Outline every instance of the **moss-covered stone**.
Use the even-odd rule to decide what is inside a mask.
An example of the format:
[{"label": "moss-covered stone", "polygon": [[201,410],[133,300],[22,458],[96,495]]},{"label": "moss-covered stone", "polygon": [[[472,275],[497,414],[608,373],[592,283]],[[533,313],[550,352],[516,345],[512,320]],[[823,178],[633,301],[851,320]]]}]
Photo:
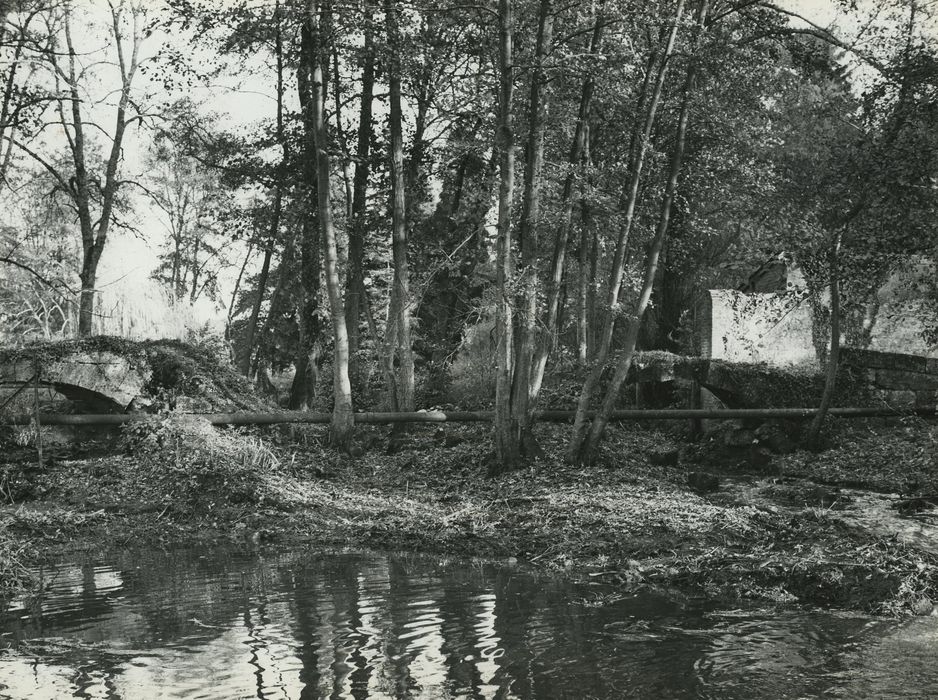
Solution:
[{"label": "moss-covered stone", "polygon": [[251,384],[226,361],[209,349],[175,340],[136,341],[102,336],[58,342],[36,343],[16,348],[0,348],[0,372],[12,383],[29,381],[37,367],[44,381],[69,398],[77,399],[86,394],[114,404],[116,410],[130,410],[156,406],[195,412],[225,412],[243,410],[262,410],[273,408],[256,395]]}]

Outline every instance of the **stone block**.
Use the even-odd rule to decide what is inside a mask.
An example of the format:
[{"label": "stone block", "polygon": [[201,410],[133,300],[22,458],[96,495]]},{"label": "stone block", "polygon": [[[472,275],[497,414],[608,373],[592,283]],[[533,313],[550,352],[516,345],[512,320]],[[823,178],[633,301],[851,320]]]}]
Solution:
[{"label": "stone block", "polygon": [[843,348],[842,353],[842,360],[844,364],[860,367],[878,369],[922,373],[926,372],[927,360],[924,356],[882,352],[856,348]]},{"label": "stone block", "polygon": [[922,391],[938,391],[938,375],[929,375],[922,373],[907,372],[895,370],[880,369],[876,371],[875,385],[880,388],[893,390]]},{"label": "stone block", "polygon": [[926,374],[938,375],[938,358],[926,358]]}]

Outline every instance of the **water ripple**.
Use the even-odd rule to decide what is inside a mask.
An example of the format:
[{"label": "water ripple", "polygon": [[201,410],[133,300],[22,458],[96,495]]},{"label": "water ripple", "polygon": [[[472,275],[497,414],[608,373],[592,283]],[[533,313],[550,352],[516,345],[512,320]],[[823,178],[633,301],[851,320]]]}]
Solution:
[{"label": "water ripple", "polygon": [[361,698],[647,698],[938,697],[938,618],[900,625],[854,615],[752,608],[720,610],[702,601],[678,601],[659,594],[608,595],[605,589],[525,574],[516,568],[405,555],[289,552],[259,556],[233,552],[137,552],[122,552],[105,561],[70,559],[40,572],[48,584],[47,595],[33,605],[24,600],[10,606],[0,624],[0,640],[9,648],[0,655],[0,698]]}]

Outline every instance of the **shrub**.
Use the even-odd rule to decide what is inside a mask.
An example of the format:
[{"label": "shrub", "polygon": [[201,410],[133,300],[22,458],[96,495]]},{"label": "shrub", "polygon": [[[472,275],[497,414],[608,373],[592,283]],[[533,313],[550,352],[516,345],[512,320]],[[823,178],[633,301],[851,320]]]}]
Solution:
[{"label": "shrub", "polygon": [[205,504],[255,502],[259,499],[260,473],[277,468],[279,463],[275,454],[258,438],[231,430],[219,430],[198,416],[164,413],[127,424],[124,429],[124,441],[127,448],[138,460],[146,481],[145,487],[158,490],[162,500],[177,507],[187,504],[194,507]]}]

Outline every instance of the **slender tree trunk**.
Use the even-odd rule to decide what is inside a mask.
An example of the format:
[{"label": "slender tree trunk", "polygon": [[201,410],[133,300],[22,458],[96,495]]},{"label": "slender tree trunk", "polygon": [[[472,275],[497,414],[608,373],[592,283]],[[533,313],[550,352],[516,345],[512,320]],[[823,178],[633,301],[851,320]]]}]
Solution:
[{"label": "slender tree trunk", "polygon": [[[16,128],[11,121],[11,109],[16,83],[16,75],[19,65],[23,47],[26,40],[25,32],[33,16],[29,16],[24,24],[23,31],[18,38],[16,47],[6,75],[2,104],[0,108],[0,137],[7,136],[12,140]],[[5,0],[0,0],[0,37],[2,37],[5,26],[5,19],[8,7]],[[0,162],[0,184],[5,184],[8,161],[8,157],[1,157]],[[0,146],[0,156],[4,155],[3,150]],[[7,150],[12,147],[12,142]]]},{"label": "slender tree trunk", "polygon": [[367,208],[367,191],[370,167],[370,150],[373,130],[372,107],[374,95],[375,65],[372,12],[370,3],[364,3],[363,8],[364,41],[361,91],[353,189],[351,225],[349,229],[349,268],[346,295],[346,314],[349,337],[350,361],[350,378],[356,382],[359,377],[359,346],[361,309],[363,302],[361,291],[364,287],[364,256]]},{"label": "slender tree trunk", "polygon": [[[581,91],[577,122],[568,160],[570,171],[564,181],[561,197],[563,206],[560,225],[555,241],[547,287],[547,307],[544,328],[535,359],[532,382],[533,404],[537,400],[543,380],[547,363],[559,329],[561,287],[564,275],[566,252],[571,229],[574,203],[575,169],[580,167],[587,143],[589,119],[595,80],[591,72],[584,80]],[[601,51],[603,37],[605,1],[602,1],[596,13],[594,28],[591,36],[589,50],[591,55],[596,56]]]},{"label": "slender tree trunk", "polygon": [[[434,75],[439,69],[433,63],[436,54],[431,50],[429,58],[411,74],[411,91],[412,97],[409,101],[414,118],[414,128],[410,152],[405,163],[405,180],[407,196],[407,219],[413,222],[415,209],[426,200],[426,179],[422,169],[428,145],[426,137],[429,111],[432,105],[434,94]],[[434,13],[424,13],[421,19],[421,26],[418,40],[432,46],[436,38],[440,21]]]},{"label": "slender tree trunk", "polygon": [[392,211],[392,251],[394,267],[394,278],[392,292],[394,299],[391,306],[396,312],[396,351],[399,369],[398,380],[398,400],[399,410],[414,411],[414,363],[411,333],[412,302],[410,291],[407,242],[406,189],[404,167],[401,94],[400,35],[398,24],[398,12],[395,0],[386,0],[385,4],[389,57],[388,61],[390,144],[390,168]]},{"label": "slender tree trunk", "polygon": [[578,258],[577,321],[577,336],[578,362],[583,366],[587,365],[589,354],[589,293],[591,265],[591,248],[593,244],[589,216],[589,206],[587,202],[581,201],[582,214]]},{"label": "slender tree trunk", "polygon": [[408,194],[408,206],[407,215],[409,220],[414,219],[414,209],[426,199],[426,178],[421,178],[422,172],[422,167],[427,148],[426,134],[430,99],[426,85],[421,85],[422,90],[416,100],[417,105],[414,121],[414,130],[412,146],[405,171],[406,190]]},{"label": "slender tree trunk", "polygon": [[239,360],[231,348],[231,324],[234,311],[235,305],[245,270],[253,252],[254,241],[252,240],[249,244],[244,260],[239,270],[232,293],[228,307],[224,335],[224,337],[228,344],[231,355],[231,360],[233,364]]},{"label": "slender tree trunk", "polygon": [[333,377],[334,403],[330,434],[331,445],[347,450],[351,447],[354,429],[354,421],[351,388],[348,372],[349,352],[344,303],[339,275],[337,238],[331,210],[330,181],[331,170],[323,108],[324,90],[322,60],[322,44],[319,27],[318,0],[307,0],[306,7],[313,59],[311,78],[311,95],[312,119],[317,160],[317,187],[320,231],[325,254],[325,277],[332,318],[334,337]]},{"label": "slender tree trunk", "polygon": [[284,244],[284,250],[278,268],[277,280],[270,296],[269,307],[256,343],[257,348],[251,368],[249,376],[257,376],[257,372],[265,358],[269,360],[271,352],[271,334],[283,300],[284,288],[290,276],[294,263],[293,240],[287,240]]},{"label": "slender tree trunk", "polygon": [[[629,322],[625,343],[616,364],[616,370],[608,387],[600,410],[593,420],[588,439],[581,449],[580,460],[587,463],[593,460],[619,395],[619,391],[630,370],[642,321],[650,300],[661,254],[667,236],[671,211],[677,190],[683,159],[692,98],[696,84],[697,68],[696,56],[692,56],[685,83],[674,147],[669,168],[669,174],[655,235],[645,260],[645,270],[642,288]],[[701,0],[697,20],[697,35],[693,49],[697,53],[708,13],[709,0]]]},{"label": "slender tree trunk", "polygon": [[174,301],[179,299],[180,295],[180,279],[182,252],[181,248],[182,244],[181,236],[177,230],[172,236],[173,240],[173,248],[171,268],[171,289]]},{"label": "slender tree trunk", "polygon": [[257,293],[248,322],[241,356],[239,360],[239,370],[245,377],[250,376],[251,360],[253,355],[257,326],[261,308],[269,277],[269,273],[276,240],[270,236],[266,246],[261,270],[258,277],[257,288]]},{"label": "slender tree trunk", "polygon": [[[546,99],[544,92],[546,81],[545,61],[552,42],[553,13],[551,0],[540,0],[534,68],[529,101],[529,116],[530,128],[526,146],[525,175],[521,215],[518,232],[519,246],[522,268],[522,297],[512,380],[511,415],[512,440],[517,444],[517,459],[535,457],[540,452],[533,435],[532,375],[534,364],[538,302],[538,272],[537,265],[539,245],[541,171],[543,163],[546,122]],[[496,465],[503,471],[518,465],[502,461]]]},{"label": "slender tree trunk", "polygon": [[189,303],[194,304],[198,294],[198,285],[200,273],[200,267],[198,263],[198,256],[201,245],[200,239],[196,236],[193,243],[192,256],[192,285],[189,296]]},{"label": "slender tree trunk", "polygon": [[[396,343],[394,323],[388,323],[385,330],[385,351],[382,355],[385,361],[380,363],[387,388],[388,386],[388,402],[389,410],[393,412],[398,411],[398,400],[396,390],[396,383],[393,368],[393,358],[387,350]],[[369,298],[363,284],[360,292],[362,307],[370,334],[375,338],[381,337]],[[392,361],[391,365],[386,361],[389,357]]]},{"label": "slender tree trunk", "polygon": [[815,449],[819,448],[821,431],[831,405],[836,387],[836,380],[839,367],[841,323],[840,284],[840,252],[843,229],[837,229],[831,241],[829,252],[829,268],[831,309],[830,326],[830,349],[826,371],[825,383],[818,412],[814,417],[807,433],[806,440],[808,447]]},{"label": "slender tree trunk", "polygon": [[[684,0],[678,0],[665,45],[658,62],[658,67],[652,93],[649,99],[637,152],[630,169],[628,187],[622,224],[617,237],[617,243],[610,274],[606,313],[593,367],[583,385],[578,402],[577,412],[567,452],[568,461],[576,462],[582,459],[582,450],[589,428],[588,411],[598,388],[610,352],[615,324],[619,311],[619,300],[628,246],[645,158],[660,101],[667,72],[684,11]],[[651,81],[646,80],[643,86],[643,93]],[[641,104],[645,99],[643,94],[639,99]]]},{"label": "slender tree trunk", "polygon": [[352,215],[353,193],[353,177],[351,173],[351,161],[349,157],[347,140],[343,125],[342,108],[343,103],[340,76],[339,55],[338,46],[334,42],[331,49],[333,76],[334,113],[336,137],[340,144],[341,162],[341,168],[345,205],[344,209],[345,221],[350,222]]},{"label": "slender tree trunk", "polygon": [[499,60],[498,118],[496,137],[496,149],[499,155],[498,230],[496,252],[496,309],[495,330],[497,346],[496,355],[496,392],[494,434],[496,460],[493,466],[495,472],[518,462],[518,445],[512,425],[511,402],[512,344],[512,306],[510,289],[513,277],[511,217],[511,202],[514,186],[514,139],[512,127],[511,108],[513,89],[513,66],[512,43],[513,20],[511,0],[498,0],[499,28]]},{"label": "slender tree trunk", "polygon": [[588,330],[589,334],[588,345],[588,360],[593,361],[598,343],[600,314],[597,309],[600,296],[599,262],[600,258],[600,247],[597,235],[593,235],[591,240],[589,266],[589,275],[590,283],[588,291],[588,307],[589,311]]},{"label": "slender tree trunk", "polygon": [[249,321],[241,370],[245,376],[250,376],[258,321],[261,307],[268,282],[272,256],[279,233],[283,202],[284,177],[288,152],[284,131],[283,100],[283,79],[284,69],[280,5],[278,0],[274,8],[277,93],[276,112],[276,127],[277,139],[282,151],[274,188],[273,210],[268,233],[268,243],[258,283],[258,292]]}]

